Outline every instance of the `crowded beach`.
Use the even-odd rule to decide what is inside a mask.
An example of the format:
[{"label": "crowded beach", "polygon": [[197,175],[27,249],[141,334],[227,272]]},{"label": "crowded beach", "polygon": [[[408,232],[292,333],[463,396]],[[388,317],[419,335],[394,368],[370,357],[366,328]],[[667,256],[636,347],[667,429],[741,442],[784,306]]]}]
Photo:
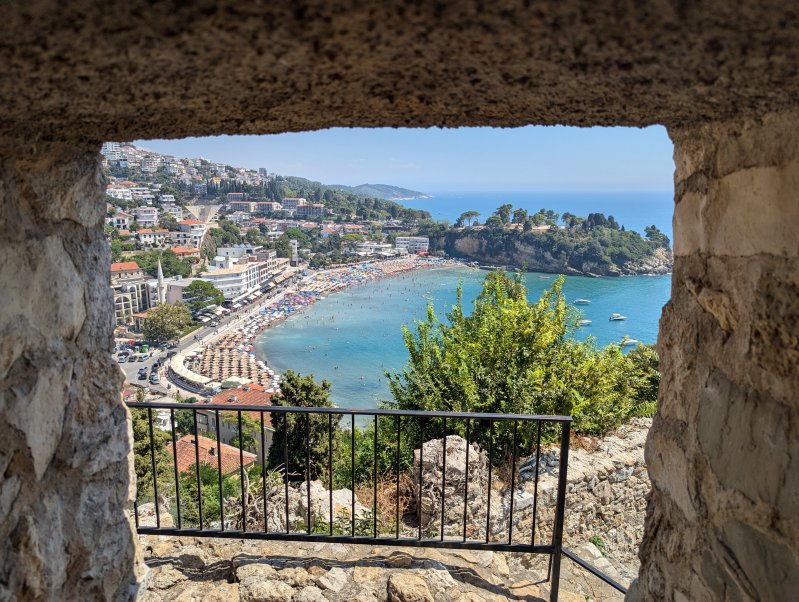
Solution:
[{"label": "crowded beach", "polygon": [[279,392],[280,376],[256,356],[254,345],[256,337],[267,328],[303,311],[312,304],[328,295],[338,291],[420,268],[448,264],[453,262],[436,258],[410,257],[362,264],[315,273],[304,278],[298,285],[296,291],[290,290],[263,307],[254,310],[236,328],[213,339],[205,346],[185,356],[185,368],[221,386],[230,380],[236,383],[251,382],[263,386],[267,392]]}]

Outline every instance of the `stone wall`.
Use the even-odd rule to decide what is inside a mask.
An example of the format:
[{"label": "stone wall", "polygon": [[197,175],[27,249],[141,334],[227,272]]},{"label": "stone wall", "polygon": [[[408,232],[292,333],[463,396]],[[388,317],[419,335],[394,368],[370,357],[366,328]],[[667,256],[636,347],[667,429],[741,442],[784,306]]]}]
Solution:
[{"label": "stone wall", "polygon": [[[567,499],[564,529],[564,546],[571,547],[581,546],[595,536],[601,541],[607,562],[603,565],[619,582],[630,583],[639,571],[637,553],[643,531],[647,495],[650,485],[644,461],[644,446],[652,419],[635,419],[601,438],[583,438],[570,451],[567,479]],[[465,469],[465,439],[450,435],[447,439],[447,469],[444,494],[444,532],[447,537],[460,537],[463,532]],[[441,529],[442,439],[424,443],[422,479],[422,527],[427,536],[436,537]],[[560,463],[558,447],[550,446],[541,451],[539,464],[536,543],[551,541],[554,519]],[[472,442],[469,457],[469,492],[467,507],[467,535],[471,540],[485,537],[488,481],[486,453]],[[525,543],[531,541],[533,506],[535,495],[535,456],[520,462],[514,492],[513,543]],[[491,525],[491,541],[507,541],[510,513],[510,495],[507,471],[500,468],[492,474]],[[413,474],[418,475],[418,453],[417,449]],[[416,528],[408,526],[408,535],[413,536]],[[414,494],[418,496],[418,484],[414,482]]]},{"label": "stone wall", "polygon": [[638,586],[628,600],[789,600],[799,591],[799,430],[797,426],[799,338],[799,205],[796,194],[799,189],[799,113],[789,113],[670,131],[675,144],[676,175],[675,256],[672,298],[662,316],[659,343],[662,377],[659,408],[645,454],[653,485],[641,554],[642,564]]},{"label": "stone wall", "polygon": [[127,456],[130,448],[126,411],[120,402],[121,373],[110,358],[113,308],[108,280],[109,255],[101,220],[105,206],[98,158],[94,149],[84,151],[60,147],[38,148],[36,152],[11,158],[0,156],[0,239],[3,243],[0,277],[3,292],[0,307],[0,542],[0,600],[75,600],[132,598],[136,561],[132,529],[123,511],[128,501],[129,469]]}]

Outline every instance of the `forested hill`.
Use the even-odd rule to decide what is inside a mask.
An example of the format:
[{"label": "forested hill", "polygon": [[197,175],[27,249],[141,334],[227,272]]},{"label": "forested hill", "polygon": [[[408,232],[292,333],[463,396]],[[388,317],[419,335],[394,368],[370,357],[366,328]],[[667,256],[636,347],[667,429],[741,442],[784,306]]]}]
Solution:
[{"label": "forested hill", "polygon": [[320,190],[322,193],[327,190],[368,198],[374,198],[384,200],[403,200],[430,197],[424,193],[396,186],[384,184],[364,184],[352,187],[338,184],[329,185],[295,176],[286,176],[282,178],[291,188],[312,191]]},{"label": "forested hill", "polygon": [[593,275],[664,274],[671,271],[673,259],[668,237],[653,225],[646,228],[643,236],[637,232],[627,230],[611,216],[596,212],[582,218],[568,213],[561,216],[550,210],[543,209],[532,215],[523,210],[514,210],[507,205],[502,207],[483,224],[449,229],[439,241],[449,255],[475,260],[487,264],[525,267],[529,270],[557,273]]},{"label": "forested hill", "polygon": [[396,186],[384,184],[362,184],[357,186],[351,187],[340,185],[331,185],[330,187],[334,189],[343,191],[386,200],[405,200],[431,198],[428,194]]}]

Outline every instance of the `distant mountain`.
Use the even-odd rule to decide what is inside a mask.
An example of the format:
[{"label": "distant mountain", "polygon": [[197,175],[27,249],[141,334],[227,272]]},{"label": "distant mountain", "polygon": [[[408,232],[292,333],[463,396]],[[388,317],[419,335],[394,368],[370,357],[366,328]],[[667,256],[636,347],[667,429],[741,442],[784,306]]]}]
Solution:
[{"label": "distant mountain", "polygon": [[405,200],[431,198],[431,196],[424,193],[396,186],[384,184],[364,184],[352,187],[341,185],[330,185],[329,187],[333,189],[354,193],[362,196],[378,198],[388,200]]}]

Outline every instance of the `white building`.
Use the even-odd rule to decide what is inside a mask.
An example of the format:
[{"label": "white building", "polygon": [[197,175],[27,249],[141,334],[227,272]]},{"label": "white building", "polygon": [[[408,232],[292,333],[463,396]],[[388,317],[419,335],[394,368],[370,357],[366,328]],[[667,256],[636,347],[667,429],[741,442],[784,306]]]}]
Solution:
[{"label": "white building", "polygon": [[170,194],[161,194],[159,198],[159,199],[162,204],[162,205],[167,204],[174,204],[176,201],[174,195]]},{"label": "white building", "polygon": [[295,209],[294,216],[300,218],[321,218],[324,214],[324,205],[320,203],[313,203],[311,204],[301,204]]},{"label": "white building", "polygon": [[144,228],[136,232],[136,236],[140,244],[144,247],[163,247],[169,239],[169,231],[165,229],[148,229]]},{"label": "white building", "polygon": [[[184,289],[199,278],[185,278],[181,276],[175,276],[173,277],[164,279],[164,299],[166,304],[173,304],[177,302],[181,302],[185,300]],[[158,279],[150,279],[148,282],[150,292],[151,306],[155,306],[159,303],[158,298]]]},{"label": "white building", "polygon": [[105,157],[110,161],[118,161],[122,155],[121,144],[117,142],[105,142],[101,148],[101,154]]},{"label": "white building", "polygon": [[159,209],[150,207],[136,207],[131,212],[135,219],[141,226],[148,227],[154,226],[158,224]]},{"label": "white building", "polygon": [[135,218],[130,214],[125,212],[117,211],[114,215],[106,220],[108,223],[118,230],[125,230],[129,229],[130,225]]},{"label": "white building", "polygon": [[356,245],[356,254],[364,256],[380,255],[387,256],[394,255],[395,251],[391,244],[372,241],[365,241]]},{"label": "white building", "polygon": [[254,292],[259,291],[266,274],[266,264],[262,262],[248,262],[234,264],[229,267],[212,270],[203,274],[202,279],[209,281],[224,294],[226,300],[234,303]]},{"label": "white building", "polygon": [[396,237],[395,242],[396,249],[406,249],[409,254],[427,253],[429,248],[429,237]]},{"label": "white building", "polygon": [[295,211],[299,206],[303,205],[307,202],[305,198],[293,197],[285,197],[281,203],[282,209],[288,211]]},{"label": "white building", "polygon": [[127,201],[131,201],[133,197],[129,188],[122,186],[109,186],[106,190],[106,194],[111,197],[120,200]]},{"label": "white building", "polygon": [[198,247],[201,243],[207,228],[206,224],[198,220],[188,219],[178,222],[181,231],[170,233],[177,244]]},{"label": "white building", "polygon": [[[169,204],[162,204],[162,210],[166,213],[174,217],[175,221],[181,221],[183,218],[183,209],[179,205],[169,203]],[[162,195],[162,201],[167,196],[173,196],[171,195]]]}]

